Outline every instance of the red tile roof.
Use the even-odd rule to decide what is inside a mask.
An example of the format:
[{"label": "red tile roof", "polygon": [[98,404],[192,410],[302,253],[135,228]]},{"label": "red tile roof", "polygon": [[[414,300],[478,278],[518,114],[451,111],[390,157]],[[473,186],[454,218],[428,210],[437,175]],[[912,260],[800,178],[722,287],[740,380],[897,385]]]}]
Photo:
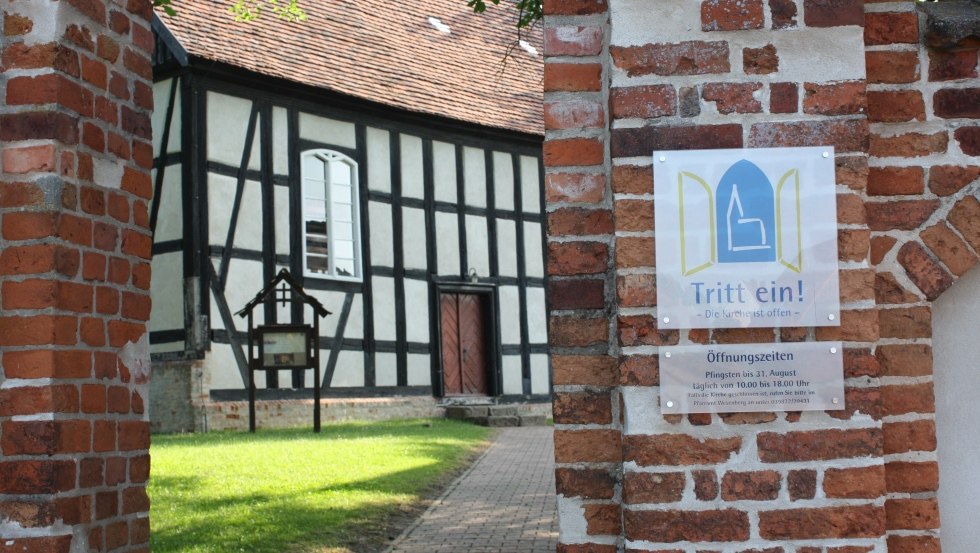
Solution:
[{"label": "red tile roof", "polygon": [[[533,55],[517,45],[516,12],[502,3],[478,15],[473,13],[464,0],[301,0],[300,4],[310,19],[301,23],[286,23],[267,13],[253,23],[236,23],[227,9],[232,0],[179,0],[177,17],[160,16],[167,28],[190,55],[412,111],[432,114],[491,127],[543,135],[542,108],[542,80],[543,66],[540,29],[529,32],[529,40],[538,53]],[[449,28],[448,34],[438,28],[443,25]]]}]

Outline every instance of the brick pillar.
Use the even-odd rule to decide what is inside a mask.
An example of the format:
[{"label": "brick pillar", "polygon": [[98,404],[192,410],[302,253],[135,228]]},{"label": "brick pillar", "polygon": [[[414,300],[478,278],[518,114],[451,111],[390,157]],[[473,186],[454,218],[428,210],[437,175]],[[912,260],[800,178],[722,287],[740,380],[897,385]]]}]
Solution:
[{"label": "brick pillar", "polygon": [[[640,2],[633,0],[545,0],[545,148],[550,316],[555,389],[555,430],[561,553],[716,551],[786,553],[881,551],[886,547],[886,479],[879,363],[874,351],[879,341],[879,322],[866,212],[869,134],[864,53],[864,1],[726,0]],[[834,145],[836,156],[841,323],[840,327],[664,330],[657,327],[655,250],[652,159],[653,150]],[[844,341],[845,411],[663,415],[659,408],[659,349],[665,345],[821,341]]]},{"label": "brick pillar", "polygon": [[0,120],[0,424],[0,552],[148,551],[148,421],[145,410],[149,365],[146,323],[149,317],[150,238],[147,205],[152,194],[149,173],[152,163],[150,113],[152,109],[150,3],[144,0],[126,2],[33,0],[28,2],[3,2],[2,68]]}]

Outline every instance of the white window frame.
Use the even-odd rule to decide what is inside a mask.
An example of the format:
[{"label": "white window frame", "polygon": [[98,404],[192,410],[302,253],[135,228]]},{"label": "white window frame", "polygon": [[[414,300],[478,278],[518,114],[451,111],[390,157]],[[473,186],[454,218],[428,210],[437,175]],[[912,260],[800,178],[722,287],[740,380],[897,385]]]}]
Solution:
[{"label": "white window frame", "polygon": [[[362,282],[362,257],[360,223],[360,207],[358,173],[358,165],[355,160],[339,152],[326,149],[315,149],[302,152],[300,165],[301,169],[300,182],[300,213],[299,230],[301,237],[302,256],[301,260],[304,276],[311,278],[353,281]],[[336,232],[334,226],[338,222],[333,215],[335,200],[331,197],[332,189],[335,184],[331,178],[331,171],[334,167],[346,165],[350,171],[350,176],[353,255],[354,275],[338,274],[336,264],[337,258],[335,254],[338,250],[335,241]],[[326,216],[326,233],[328,270],[324,272],[310,270],[308,262],[306,217],[308,202],[322,201],[309,193],[310,187],[318,184],[324,187],[324,212]],[[322,163],[324,168],[322,175],[314,176],[305,174],[308,158],[313,158]]]}]

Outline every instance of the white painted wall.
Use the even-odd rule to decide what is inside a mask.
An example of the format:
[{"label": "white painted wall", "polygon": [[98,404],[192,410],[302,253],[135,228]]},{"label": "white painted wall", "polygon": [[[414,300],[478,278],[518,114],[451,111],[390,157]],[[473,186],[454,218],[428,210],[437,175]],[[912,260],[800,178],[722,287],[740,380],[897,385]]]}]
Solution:
[{"label": "white painted wall", "polygon": [[431,374],[430,359],[428,355],[422,354],[407,354],[407,384],[410,386],[431,385]]},{"label": "white painted wall", "polygon": [[518,287],[514,286],[500,286],[498,289],[501,344],[520,344],[520,317]]},{"label": "white painted wall", "polygon": [[433,145],[433,166],[434,196],[435,200],[453,203],[457,202],[456,164],[455,157],[455,145],[434,140]]},{"label": "white painted wall", "polygon": [[547,343],[547,317],[545,301],[545,292],[544,288],[538,287],[528,287],[526,291],[527,305],[527,319],[529,331],[529,341],[533,344]]},{"label": "white painted wall", "polygon": [[502,393],[509,395],[518,395],[523,394],[523,384],[521,358],[519,355],[504,355],[502,358]]},{"label": "white painted wall", "polygon": [[531,390],[532,394],[546,394],[550,393],[548,384],[549,380],[549,366],[547,354],[532,354],[530,357],[531,373]]},{"label": "white painted wall", "polygon": [[421,280],[405,279],[404,284],[405,291],[406,335],[407,341],[425,343],[429,342],[429,312],[428,295],[429,283]]},{"label": "white painted wall", "polygon": [[466,215],[465,220],[467,247],[467,256],[469,264],[467,271],[472,268],[476,269],[479,276],[485,277],[489,275],[489,257],[488,253],[489,249],[487,221],[486,217]]},{"label": "white painted wall", "polygon": [[518,273],[517,260],[518,262],[517,249],[516,222],[512,220],[504,219],[497,219],[497,244],[498,266],[499,275],[506,277],[517,277]]},{"label": "white painted wall", "polygon": [[[207,145],[208,159],[236,167],[240,166],[253,102],[245,99],[213,92],[207,92]],[[248,168],[259,169],[261,164],[260,153],[260,141],[258,137],[260,126],[257,120],[255,127]]]},{"label": "white painted wall", "polygon": [[339,146],[353,149],[356,148],[356,141],[355,124],[321,117],[306,113],[299,113],[299,137],[335,146]]},{"label": "white painted wall", "polygon": [[375,353],[375,381],[377,386],[397,386],[397,357],[395,353],[381,352]]},{"label": "white painted wall", "polygon": [[278,107],[274,107],[272,111],[273,151],[273,170],[276,175],[287,175],[289,171],[288,158],[288,117],[286,108]]},{"label": "white painted wall", "polygon": [[376,339],[381,340],[391,341],[396,340],[394,294],[394,279],[389,277],[372,277],[374,325]]},{"label": "white painted wall", "polygon": [[436,212],[435,219],[437,240],[435,245],[437,249],[437,271],[439,275],[459,275],[460,269],[460,256],[458,224],[458,218],[456,214],[440,212]]},{"label": "white painted wall", "polygon": [[389,132],[373,128],[367,128],[367,139],[368,184],[369,189],[385,192],[390,192],[391,188],[390,157],[390,141]]},{"label": "white painted wall", "polygon": [[[153,151],[157,156],[161,151],[161,146],[171,86],[173,79],[167,79],[153,84],[154,109],[152,115],[151,123],[153,131]],[[181,94],[179,84],[175,97],[175,107],[171,119],[170,133],[166,152],[171,153],[181,151],[181,118],[180,114]]]},{"label": "white painted wall", "polygon": [[521,156],[520,163],[522,193],[522,207],[524,212],[536,213],[540,211],[540,193],[539,168],[538,159],[530,156]]},{"label": "white painted wall", "polygon": [[[355,387],[364,386],[365,381],[364,376],[363,353],[359,351],[341,351],[338,356],[338,360],[332,380],[332,387]],[[324,365],[329,355],[329,350],[321,350],[321,363]]]},{"label": "white painted wall", "polygon": [[944,553],[974,553],[980,540],[980,527],[977,523],[977,508],[980,491],[977,464],[980,458],[980,343],[975,337],[980,326],[980,270],[974,269],[961,278],[933,304],[933,322],[934,379],[936,400],[936,419],[940,476],[939,505],[940,509],[942,549]]},{"label": "white painted wall", "polygon": [[[208,177],[208,182],[209,244],[224,247],[233,210],[237,184],[234,178],[210,173]],[[261,184],[255,181],[245,181],[244,189],[233,246],[258,251],[262,251],[262,209]]]},{"label": "white painted wall", "polygon": [[[165,168],[161,194],[152,201],[160,203],[156,229],[154,233],[154,241],[159,242],[180,239],[183,234],[182,177],[182,168],[180,164],[169,166]],[[153,177],[155,181],[157,170],[153,170]]]},{"label": "white painted wall", "polygon": [[[184,328],[183,257],[182,251],[163,254],[158,254],[154,256],[151,263],[153,276],[151,292],[152,305],[151,316],[149,323],[150,330],[170,330]],[[176,342],[174,346],[165,348],[166,351],[183,350],[184,342]]]},{"label": "white painted wall", "polygon": [[[403,207],[402,212],[402,247],[404,264],[406,268],[427,269],[427,251],[425,221],[425,213],[422,209]],[[390,235],[386,241],[392,242]]]},{"label": "white painted wall", "polygon": [[369,202],[370,247],[371,251],[371,264],[378,266],[390,267],[394,265],[392,230],[392,219],[391,206],[385,203],[377,202]]},{"label": "white painted wall", "polygon": [[513,163],[511,155],[500,152],[493,152],[493,161],[495,188],[495,208],[502,210],[514,210],[514,178]]},{"label": "white painted wall", "polygon": [[542,237],[542,226],[540,223],[528,222],[524,224],[525,271],[527,276],[540,278],[544,277],[544,267]]},{"label": "white painted wall", "polygon": [[422,140],[417,137],[406,135],[400,135],[401,161],[402,196],[421,199],[424,197],[424,180]]},{"label": "white painted wall", "polygon": [[483,150],[467,147],[463,150],[465,202],[467,206],[486,207],[486,171],[484,154]]}]

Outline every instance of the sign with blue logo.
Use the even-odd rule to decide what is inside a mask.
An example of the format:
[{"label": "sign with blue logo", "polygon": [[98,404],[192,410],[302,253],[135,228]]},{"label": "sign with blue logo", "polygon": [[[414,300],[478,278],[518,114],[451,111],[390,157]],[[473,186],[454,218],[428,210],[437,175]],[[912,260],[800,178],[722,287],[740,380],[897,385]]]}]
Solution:
[{"label": "sign with blue logo", "polygon": [[660,328],[697,328],[831,326],[839,325],[839,299],[834,148],[828,147],[715,150],[654,151],[655,222],[658,318]]}]

